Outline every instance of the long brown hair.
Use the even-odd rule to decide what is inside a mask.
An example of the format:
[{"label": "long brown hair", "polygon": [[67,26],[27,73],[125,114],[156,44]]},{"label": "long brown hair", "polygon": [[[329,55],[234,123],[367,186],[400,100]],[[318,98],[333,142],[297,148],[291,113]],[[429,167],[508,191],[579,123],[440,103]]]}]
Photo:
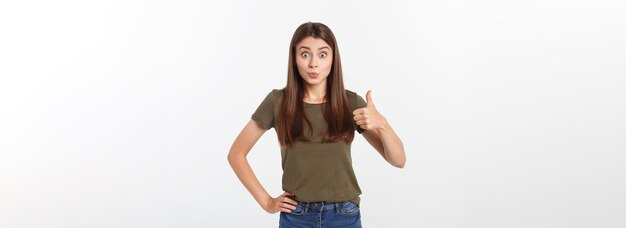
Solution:
[{"label": "long brown hair", "polygon": [[326,103],[323,116],[328,125],[327,131],[324,136],[322,142],[328,142],[343,141],[347,143],[351,143],[354,137],[354,128],[352,114],[349,107],[343,81],[341,64],[339,52],[335,37],[331,30],[324,24],[309,22],[299,26],[294,33],[291,42],[289,50],[288,70],[287,85],[282,89],[283,93],[276,129],[280,145],[284,147],[294,144],[296,140],[305,141],[310,141],[311,139],[304,136],[304,130],[303,119],[312,130],[311,123],[304,113],[303,102],[305,82],[299,73],[295,60],[296,52],[296,45],[307,37],[319,38],[325,41],[332,48],[333,58],[331,70],[326,81]]}]

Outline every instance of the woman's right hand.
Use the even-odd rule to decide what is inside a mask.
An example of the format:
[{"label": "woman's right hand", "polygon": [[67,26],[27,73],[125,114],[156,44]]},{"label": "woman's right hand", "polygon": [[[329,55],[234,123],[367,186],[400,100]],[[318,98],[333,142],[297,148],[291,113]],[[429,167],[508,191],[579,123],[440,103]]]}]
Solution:
[{"label": "woman's right hand", "polygon": [[294,195],[288,192],[285,192],[279,196],[275,198],[270,198],[265,204],[263,208],[263,209],[267,211],[268,213],[273,214],[279,211],[289,213],[296,208],[297,202],[287,197],[288,196],[292,196]]}]

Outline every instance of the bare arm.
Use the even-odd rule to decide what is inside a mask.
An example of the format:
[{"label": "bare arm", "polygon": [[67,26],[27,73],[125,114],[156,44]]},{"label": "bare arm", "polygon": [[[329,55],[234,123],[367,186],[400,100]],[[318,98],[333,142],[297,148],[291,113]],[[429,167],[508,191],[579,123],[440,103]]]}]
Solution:
[{"label": "bare arm", "polygon": [[406,161],[406,156],[404,150],[403,143],[395,132],[388,123],[389,122],[385,121],[384,127],[374,130],[367,130],[362,133],[363,137],[381,154],[386,161],[396,167],[400,168],[404,168]]},{"label": "bare arm", "polygon": [[295,209],[295,206],[290,205],[286,205],[286,202],[296,204],[296,202],[284,196],[291,195],[284,193],[276,198],[272,198],[258,180],[247,160],[246,156],[257,141],[266,131],[266,130],[260,127],[254,120],[250,120],[242,130],[232,145],[227,157],[230,165],[239,179],[245,187],[252,195],[263,209],[270,213],[274,213],[280,210],[286,212],[290,212],[290,209]]},{"label": "bare arm", "polygon": [[403,143],[395,132],[391,127],[387,120],[383,115],[379,113],[371,98],[371,90],[366,93],[367,107],[356,109],[353,113],[354,119],[359,126],[366,131],[362,132],[362,134],[366,139],[383,157],[387,162],[396,167],[401,168],[405,167],[406,159]]}]

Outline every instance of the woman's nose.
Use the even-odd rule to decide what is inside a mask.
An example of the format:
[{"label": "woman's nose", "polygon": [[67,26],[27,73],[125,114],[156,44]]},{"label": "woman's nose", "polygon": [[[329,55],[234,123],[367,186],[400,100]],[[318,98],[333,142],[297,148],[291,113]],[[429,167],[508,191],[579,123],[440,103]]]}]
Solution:
[{"label": "woman's nose", "polygon": [[310,68],[314,68],[318,66],[318,62],[316,58],[314,57],[312,57],[309,62],[309,66]]}]

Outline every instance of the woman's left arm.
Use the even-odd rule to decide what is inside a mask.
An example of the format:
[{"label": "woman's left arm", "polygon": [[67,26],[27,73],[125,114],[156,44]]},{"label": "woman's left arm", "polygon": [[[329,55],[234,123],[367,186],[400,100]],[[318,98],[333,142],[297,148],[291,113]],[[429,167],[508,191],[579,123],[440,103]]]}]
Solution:
[{"label": "woman's left arm", "polygon": [[371,96],[371,90],[369,90],[366,95],[367,102],[367,106],[363,108],[357,109],[353,112],[354,119],[359,126],[365,130],[362,134],[366,139],[381,155],[388,162],[392,165],[399,168],[404,168],[406,161],[406,156],[404,150],[403,143],[393,129],[384,116],[379,113],[373,103]]}]

